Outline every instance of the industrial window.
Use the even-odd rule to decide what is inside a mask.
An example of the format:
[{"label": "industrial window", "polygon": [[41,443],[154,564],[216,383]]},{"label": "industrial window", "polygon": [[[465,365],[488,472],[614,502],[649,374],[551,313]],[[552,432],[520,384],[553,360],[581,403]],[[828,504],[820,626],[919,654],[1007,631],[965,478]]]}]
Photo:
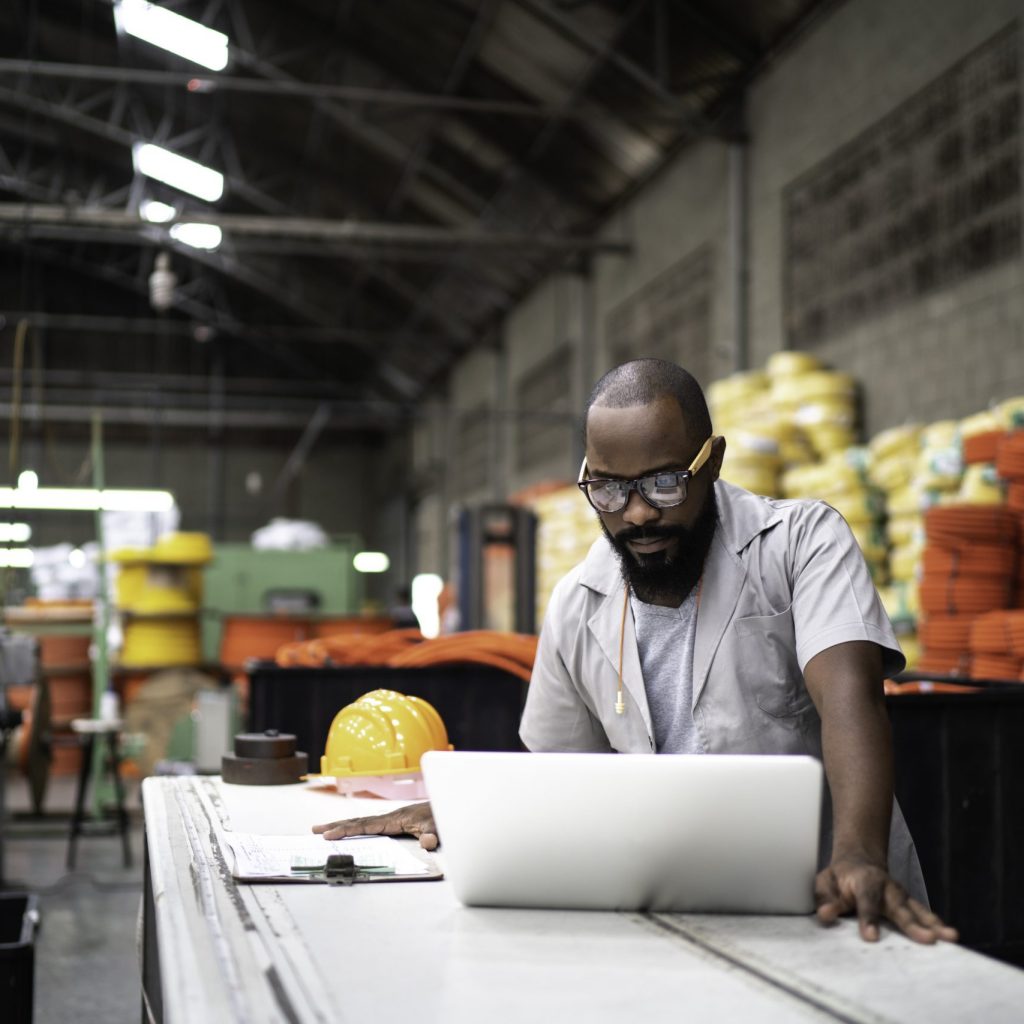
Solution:
[{"label": "industrial window", "polygon": [[571,437],[573,390],[571,386],[571,353],[569,347],[561,347],[521,378],[517,388],[517,432],[516,465],[521,471],[550,460],[552,454],[564,452],[567,440]]},{"label": "industrial window", "polygon": [[706,244],[674,264],[609,312],[606,319],[606,333],[609,351],[615,365],[635,358],[654,357],[680,363],[699,380],[707,380],[709,367],[708,360],[711,342],[712,250]]},{"label": "industrial window", "polygon": [[866,320],[1019,255],[1021,248],[1021,99],[1018,30],[1016,24],[977,49],[871,127],[787,187],[784,192],[785,246],[784,275],[786,335],[791,346],[807,349]]}]

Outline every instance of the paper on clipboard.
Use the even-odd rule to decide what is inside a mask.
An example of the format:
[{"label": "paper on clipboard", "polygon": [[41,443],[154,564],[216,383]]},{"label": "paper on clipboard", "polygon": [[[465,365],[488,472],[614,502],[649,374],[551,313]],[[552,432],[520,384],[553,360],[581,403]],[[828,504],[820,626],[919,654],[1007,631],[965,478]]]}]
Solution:
[{"label": "paper on clipboard", "polygon": [[[316,834],[271,836],[249,833],[227,832],[223,838],[231,856],[233,877],[239,881],[323,881],[320,877],[292,873],[292,865],[299,863],[306,865],[324,864],[330,854],[348,854],[361,866],[393,868],[393,873],[373,877],[373,881],[429,880],[441,878],[442,873],[407,850],[397,840],[387,837],[362,837],[329,841]],[[370,881],[368,877],[358,881]]]}]

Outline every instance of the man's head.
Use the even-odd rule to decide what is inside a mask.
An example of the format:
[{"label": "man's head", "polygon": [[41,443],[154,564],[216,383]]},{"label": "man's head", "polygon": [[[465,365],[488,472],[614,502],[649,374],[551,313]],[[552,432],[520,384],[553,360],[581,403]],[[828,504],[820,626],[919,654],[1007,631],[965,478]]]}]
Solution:
[{"label": "man's head", "polygon": [[[676,364],[656,359],[639,359],[615,368],[598,380],[588,402],[584,427],[586,478],[605,478],[629,482],[664,471],[686,471],[711,435],[711,422],[703,392],[694,377]],[[677,604],[692,590],[701,574],[718,519],[713,484],[718,477],[725,448],[724,438],[715,438],[706,462],[685,482],[686,498],[679,504],[661,509],[645,499],[637,488],[629,490],[625,506],[617,512],[598,512],[602,528],[617,552],[626,579],[641,599]]]}]

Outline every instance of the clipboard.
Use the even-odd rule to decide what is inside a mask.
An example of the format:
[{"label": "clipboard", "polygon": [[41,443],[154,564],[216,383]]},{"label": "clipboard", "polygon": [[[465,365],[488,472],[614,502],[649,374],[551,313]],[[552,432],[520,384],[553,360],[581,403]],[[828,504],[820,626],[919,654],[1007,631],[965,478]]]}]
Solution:
[{"label": "clipboard", "polygon": [[431,858],[417,856],[396,839],[377,836],[328,841],[317,835],[299,836],[266,836],[248,833],[224,832],[222,840],[234,881],[249,883],[314,883],[345,886],[367,882],[427,881],[443,879],[443,873]]}]

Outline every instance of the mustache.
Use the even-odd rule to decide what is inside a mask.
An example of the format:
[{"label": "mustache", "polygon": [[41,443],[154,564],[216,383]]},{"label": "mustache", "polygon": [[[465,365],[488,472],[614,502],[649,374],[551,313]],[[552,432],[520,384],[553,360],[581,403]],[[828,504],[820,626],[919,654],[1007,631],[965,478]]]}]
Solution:
[{"label": "mustache", "polygon": [[614,540],[619,543],[643,542],[667,539],[684,539],[689,537],[692,531],[688,527],[676,525],[654,525],[646,527],[625,527],[614,535]]}]

